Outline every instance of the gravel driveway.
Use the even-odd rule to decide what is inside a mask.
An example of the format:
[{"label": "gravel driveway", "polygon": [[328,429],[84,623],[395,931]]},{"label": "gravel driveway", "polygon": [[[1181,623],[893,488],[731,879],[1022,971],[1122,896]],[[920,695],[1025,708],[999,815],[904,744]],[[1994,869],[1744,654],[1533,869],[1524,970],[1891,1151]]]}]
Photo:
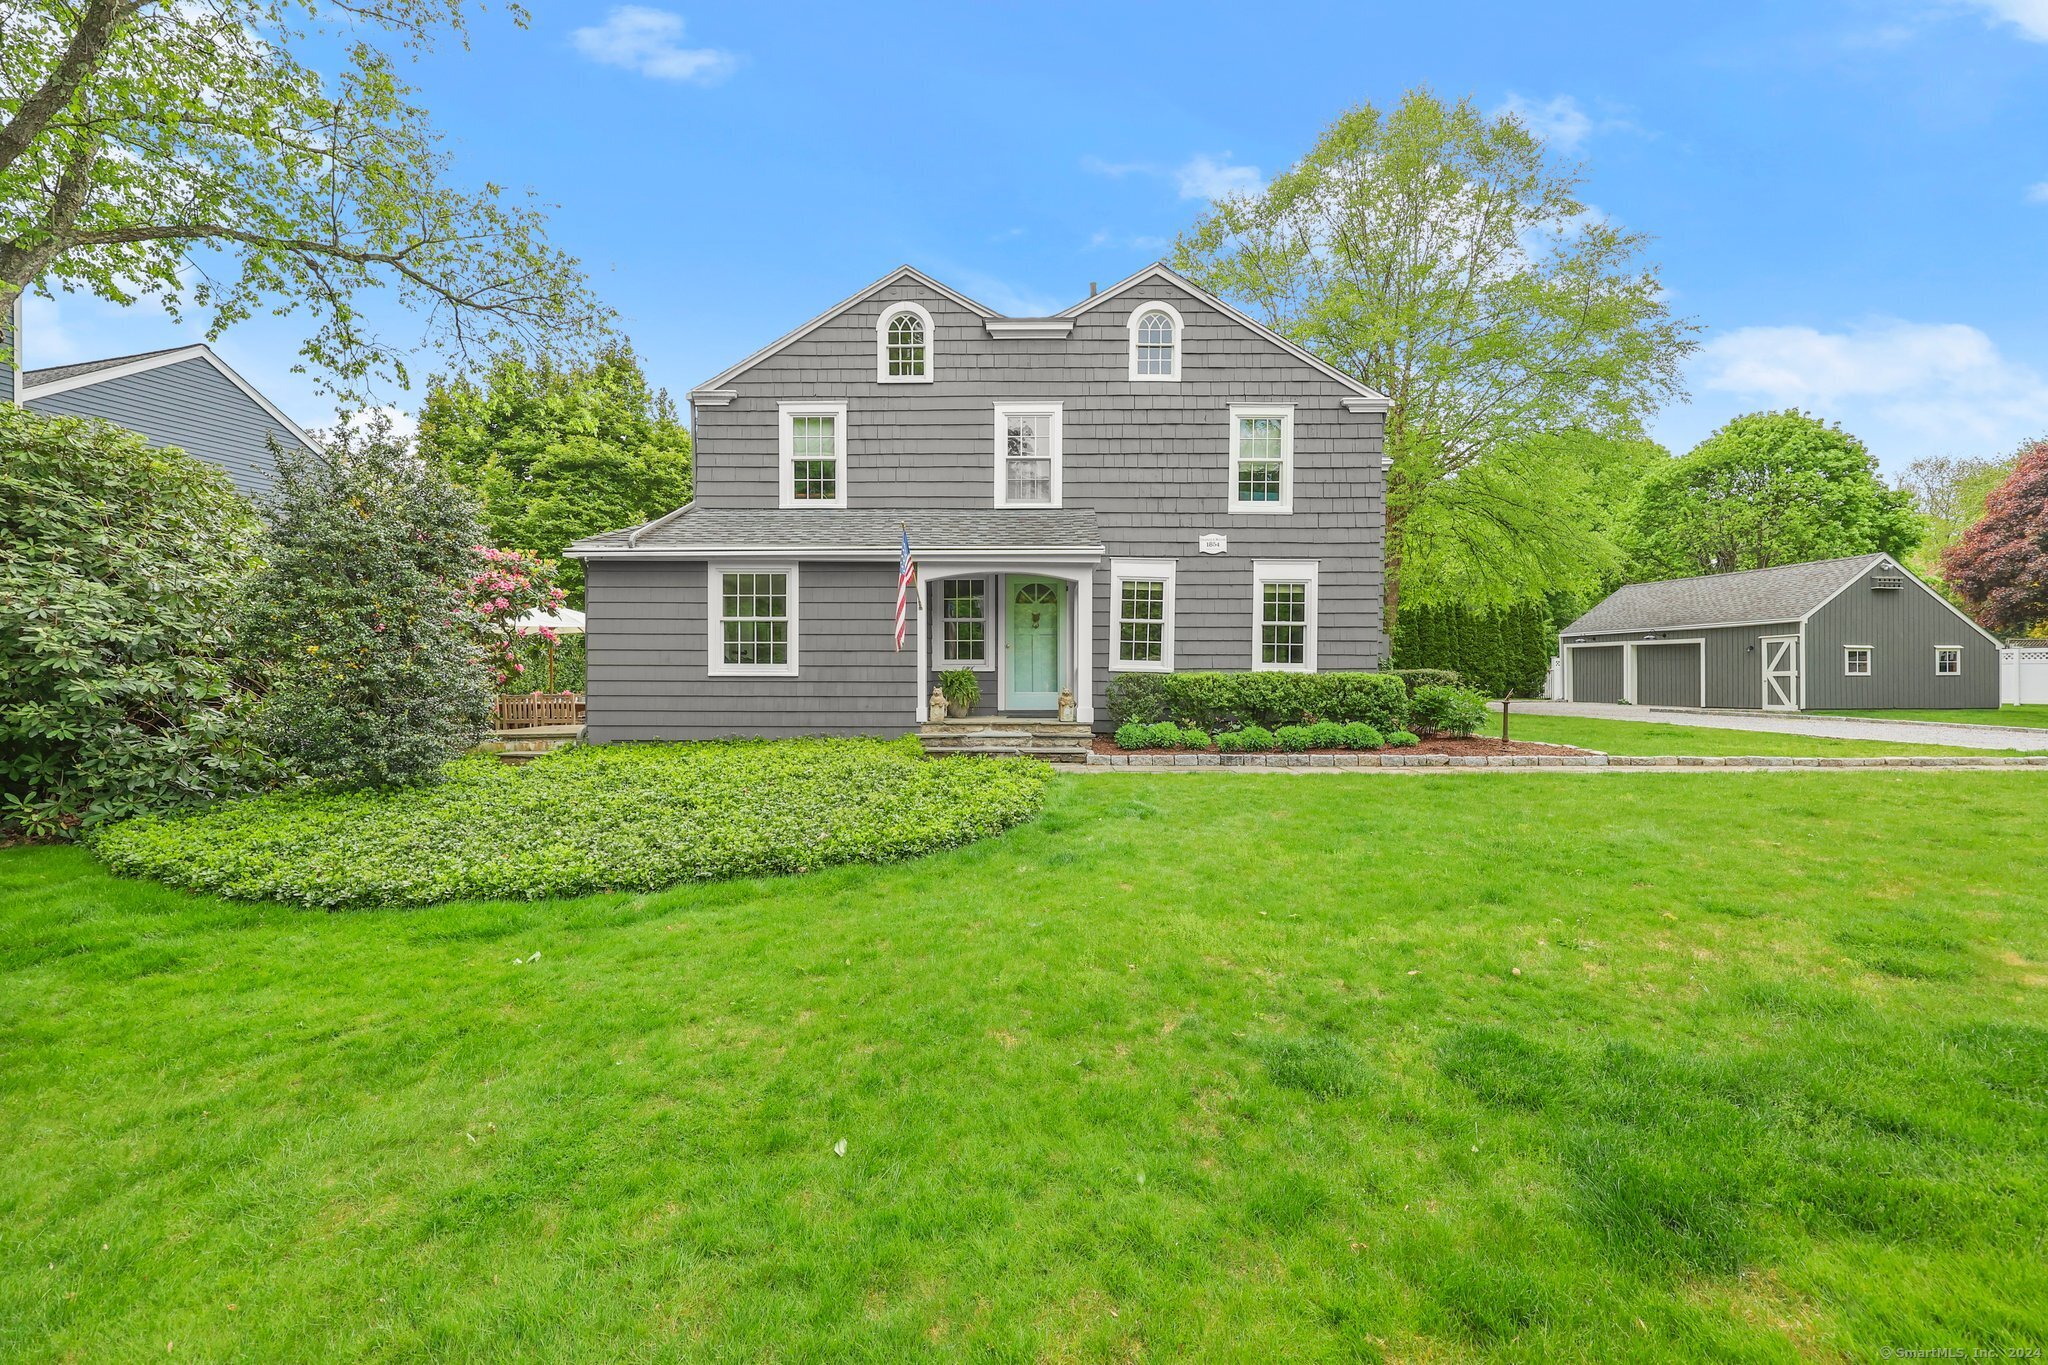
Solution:
[{"label": "gravel driveway", "polygon": [[1669,709],[1611,704],[1516,701],[1514,714],[1553,715],[1771,733],[1797,734],[1849,739],[2003,750],[2048,751],[2048,729],[1869,719],[1787,713],[1758,713]]}]

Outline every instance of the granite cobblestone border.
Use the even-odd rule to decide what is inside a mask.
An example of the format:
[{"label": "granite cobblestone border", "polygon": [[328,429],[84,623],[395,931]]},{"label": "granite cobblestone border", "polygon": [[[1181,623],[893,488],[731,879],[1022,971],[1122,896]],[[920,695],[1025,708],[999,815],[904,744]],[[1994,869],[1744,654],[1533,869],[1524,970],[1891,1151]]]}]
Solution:
[{"label": "granite cobblestone border", "polygon": [[1891,769],[2048,768],[2048,755],[1816,757],[1752,756],[1494,755],[1392,754],[1191,754],[1131,755],[1089,753],[1087,767],[1148,771],[1219,768],[1283,771],[1308,768],[1374,769],[1559,769],[1563,770],[1655,768],[1786,769]]}]

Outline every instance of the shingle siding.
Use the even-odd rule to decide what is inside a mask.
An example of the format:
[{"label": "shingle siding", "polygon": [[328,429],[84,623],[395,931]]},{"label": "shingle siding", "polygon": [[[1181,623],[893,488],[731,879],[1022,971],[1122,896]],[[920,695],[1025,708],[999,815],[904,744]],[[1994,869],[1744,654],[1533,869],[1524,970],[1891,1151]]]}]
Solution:
[{"label": "shingle siding", "polygon": [[[772,509],[779,504],[779,402],[822,398],[848,402],[844,473],[849,508],[908,510],[913,546],[919,541],[915,510],[978,510],[994,504],[994,403],[1024,398],[1061,401],[1063,506],[1094,510],[1105,551],[1094,584],[1095,708],[1102,724],[1110,653],[1110,560],[1128,558],[1177,561],[1176,667],[1246,670],[1253,660],[1253,560],[1314,560],[1320,564],[1318,655],[1322,670],[1378,668],[1387,654],[1381,614],[1383,546],[1382,415],[1343,409],[1356,392],[1168,280],[1154,278],[1079,316],[1069,337],[995,339],[977,314],[910,280],[894,283],[723,384],[737,396],[727,405],[695,408],[698,507]],[[767,733],[913,725],[915,656],[889,653],[887,623],[813,638],[807,569],[801,672],[821,690],[802,713],[752,687],[736,690],[713,724],[731,726],[750,716]],[[1286,402],[1294,406],[1292,514],[1229,514],[1230,404]],[[625,729],[702,728],[690,695],[724,692],[698,660],[676,678],[669,660],[622,647],[606,666],[593,642],[592,733],[612,735],[599,693],[632,684],[640,696],[671,695],[672,722],[643,709]],[[876,322],[899,301],[920,303],[933,317],[932,383],[887,385],[876,380]],[[1128,319],[1152,300],[1170,303],[1183,320],[1181,381],[1130,381]],[[828,695],[870,673],[890,679],[888,701],[864,694],[842,707]],[[877,569],[882,592],[863,612],[893,610],[893,568]],[[593,621],[606,613],[601,586],[613,573],[591,561]],[[1202,556],[1197,541],[1211,531],[1228,537],[1228,554]],[[871,643],[880,641],[889,666],[878,669]]]},{"label": "shingle siding", "polygon": [[239,490],[254,494],[268,489],[275,471],[268,440],[297,444],[294,436],[203,358],[195,358],[26,401],[29,409],[46,415],[99,417],[140,433],[152,446],[178,448],[224,468]]}]

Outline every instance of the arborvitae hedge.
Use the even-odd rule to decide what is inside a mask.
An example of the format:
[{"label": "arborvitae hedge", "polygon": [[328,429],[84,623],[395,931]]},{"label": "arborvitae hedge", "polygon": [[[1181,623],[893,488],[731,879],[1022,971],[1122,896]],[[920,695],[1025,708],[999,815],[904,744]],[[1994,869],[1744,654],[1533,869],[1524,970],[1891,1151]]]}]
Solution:
[{"label": "arborvitae hedge", "polygon": [[1403,605],[1397,617],[1393,643],[1393,664],[1396,669],[1436,668],[1456,671],[1469,686],[1498,697],[1511,689],[1518,697],[1539,695],[1552,653],[1553,634],[1547,604],[1532,601],[1501,609],[1475,610],[1459,606]]}]

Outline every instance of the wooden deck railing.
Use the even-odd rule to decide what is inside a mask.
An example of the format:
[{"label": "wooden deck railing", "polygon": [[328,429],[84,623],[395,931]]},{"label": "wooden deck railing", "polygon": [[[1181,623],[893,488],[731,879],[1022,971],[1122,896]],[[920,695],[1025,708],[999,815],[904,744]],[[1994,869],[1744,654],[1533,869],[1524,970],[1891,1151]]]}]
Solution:
[{"label": "wooden deck railing", "polygon": [[570,692],[554,693],[537,692],[525,694],[499,694],[493,703],[492,728],[500,730],[508,730],[550,726],[583,724],[585,717],[585,698],[583,694]]}]

